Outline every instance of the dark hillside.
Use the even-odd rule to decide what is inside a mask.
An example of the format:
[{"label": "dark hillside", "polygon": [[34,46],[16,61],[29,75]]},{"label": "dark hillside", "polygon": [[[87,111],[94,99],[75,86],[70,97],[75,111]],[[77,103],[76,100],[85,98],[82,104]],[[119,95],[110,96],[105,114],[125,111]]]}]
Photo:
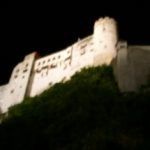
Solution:
[{"label": "dark hillside", "polygon": [[31,98],[26,98],[22,103],[12,107],[9,111],[8,116],[0,125],[0,149],[5,150],[5,149],[18,150],[31,150],[35,149],[48,150],[107,150],[113,149],[117,150],[150,150],[149,134],[150,122],[149,116],[150,112],[150,98],[149,85],[141,88],[138,93],[120,93],[113,76],[112,67],[103,66],[99,67],[85,69],[73,76],[71,80],[64,83],[57,84],[37,97]]}]

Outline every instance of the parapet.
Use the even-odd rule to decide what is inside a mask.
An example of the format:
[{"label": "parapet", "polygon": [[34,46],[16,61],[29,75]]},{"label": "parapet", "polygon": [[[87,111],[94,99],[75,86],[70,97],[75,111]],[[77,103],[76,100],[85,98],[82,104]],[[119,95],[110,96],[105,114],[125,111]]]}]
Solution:
[{"label": "parapet", "polygon": [[113,25],[117,26],[117,21],[116,23],[115,19],[108,17],[103,17],[105,18],[100,18],[97,20],[96,20],[94,25],[95,27],[99,25],[101,25],[104,24],[102,25],[106,24]]},{"label": "parapet", "polygon": [[118,40],[118,36],[117,21],[116,23],[115,19],[107,17],[103,17],[105,18],[99,18],[96,22],[95,20],[94,29],[94,39],[100,39],[99,43],[100,41],[101,43],[101,40],[109,42],[108,41],[108,40],[113,42],[117,42]]}]

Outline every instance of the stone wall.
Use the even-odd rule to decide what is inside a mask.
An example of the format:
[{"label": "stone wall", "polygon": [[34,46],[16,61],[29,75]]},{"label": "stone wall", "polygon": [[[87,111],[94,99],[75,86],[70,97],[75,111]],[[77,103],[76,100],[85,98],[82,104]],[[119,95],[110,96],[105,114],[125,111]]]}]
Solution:
[{"label": "stone wall", "polygon": [[146,84],[150,77],[150,46],[127,46],[127,43],[125,42],[120,42],[118,45],[119,47],[117,55],[115,64],[114,66],[115,76],[119,87],[122,92],[129,92],[138,91],[141,86]]},{"label": "stone wall", "polygon": [[150,46],[128,46],[126,41],[124,42],[118,40],[117,25],[115,20],[111,18],[105,17],[107,18],[100,18],[95,22],[94,27],[93,35],[87,37],[83,39],[78,41],[65,49],[60,51],[41,58],[37,57],[37,53],[35,52],[26,56],[23,61],[18,64],[13,70],[11,77],[8,84],[0,86],[0,110],[2,113],[7,111],[9,107],[16,104],[21,102],[26,95],[32,97],[39,94],[56,83],[63,81],[69,80],[73,74],[85,67],[104,65],[102,64],[112,65],[113,63],[114,73],[119,87],[122,92],[132,91],[136,91],[141,85],[146,83],[147,80],[150,73]]},{"label": "stone wall", "polygon": [[2,96],[1,101],[1,105],[0,105],[2,112],[6,112],[9,107],[15,104],[19,103],[23,100],[26,95],[26,93],[28,86],[31,73],[35,58],[36,54],[37,53],[33,53],[26,56],[23,62],[21,62],[14,68],[10,78],[9,82],[6,87],[3,95]]}]

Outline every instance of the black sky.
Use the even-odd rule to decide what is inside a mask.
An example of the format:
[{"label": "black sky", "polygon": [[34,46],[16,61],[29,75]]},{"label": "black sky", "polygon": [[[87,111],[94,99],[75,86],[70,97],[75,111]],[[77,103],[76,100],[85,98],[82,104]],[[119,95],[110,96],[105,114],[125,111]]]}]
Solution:
[{"label": "black sky", "polygon": [[143,44],[150,45],[150,19],[149,6],[148,2],[128,1],[113,2],[100,0],[94,1],[71,1],[67,2],[63,1],[44,1],[46,0],[38,1],[27,0],[25,1],[10,1],[12,2],[6,1],[0,5],[0,24],[1,22],[0,31],[0,84],[7,82],[14,66],[20,61],[24,58],[24,56],[34,51],[37,51],[43,56],[62,49],[77,41],[78,37],[82,38],[88,35],[92,34],[94,21],[100,17],[106,16],[114,17],[118,21],[119,31],[120,38],[127,40],[129,44]]}]

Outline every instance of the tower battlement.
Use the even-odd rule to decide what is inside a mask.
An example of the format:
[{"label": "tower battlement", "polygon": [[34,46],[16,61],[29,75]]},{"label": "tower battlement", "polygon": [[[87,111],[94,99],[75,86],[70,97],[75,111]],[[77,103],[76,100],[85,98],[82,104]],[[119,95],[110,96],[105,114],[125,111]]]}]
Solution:
[{"label": "tower battlement", "polygon": [[113,25],[117,26],[117,23],[115,19],[113,18],[111,18],[107,16],[106,17],[100,18],[98,18],[95,22],[96,27],[98,25],[104,24],[102,25],[106,24]]}]

